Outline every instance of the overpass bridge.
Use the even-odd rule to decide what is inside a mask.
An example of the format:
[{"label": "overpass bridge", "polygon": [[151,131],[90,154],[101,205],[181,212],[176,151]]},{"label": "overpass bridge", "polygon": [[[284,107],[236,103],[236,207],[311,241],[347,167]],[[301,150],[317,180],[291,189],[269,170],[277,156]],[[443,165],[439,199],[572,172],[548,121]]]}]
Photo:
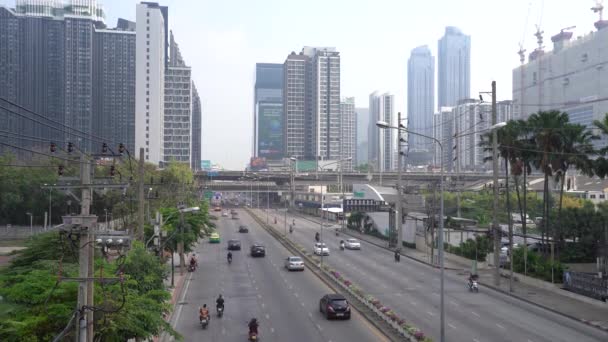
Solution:
[{"label": "overpass bridge", "polygon": [[[235,171],[215,171],[211,172],[199,171],[194,176],[202,183],[213,181],[249,181],[254,179],[265,181],[273,182],[279,185],[289,184],[291,177],[291,172],[257,172]],[[344,172],[343,175],[343,183],[348,184],[354,184],[371,183],[391,186],[397,183],[397,172],[371,173]],[[295,173],[295,184],[320,185],[335,184],[339,178],[339,172],[323,172]],[[445,180],[448,181],[457,179],[460,183],[473,183],[486,182],[492,180],[492,173],[444,173]],[[403,172],[402,177],[403,182],[424,183],[434,182],[440,180],[440,173],[436,172]]]}]

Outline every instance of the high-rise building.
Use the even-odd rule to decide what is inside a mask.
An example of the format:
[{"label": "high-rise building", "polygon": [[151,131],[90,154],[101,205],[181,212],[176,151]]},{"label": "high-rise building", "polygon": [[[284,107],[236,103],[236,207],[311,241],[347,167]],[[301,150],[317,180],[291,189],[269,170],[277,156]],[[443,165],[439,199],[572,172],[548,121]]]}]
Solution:
[{"label": "high-rise building", "polygon": [[136,46],[137,50],[136,59],[136,94],[135,147],[139,156],[139,148],[145,148],[145,160],[158,165],[165,160],[164,155],[164,126],[165,80],[165,71],[168,65],[168,8],[151,2],[143,2],[136,5]]},{"label": "high-rise building", "polygon": [[471,40],[470,36],[463,34],[457,27],[446,27],[444,36],[438,41],[438,108],[457,105],[459,100],[470,98],[470,58]]},{"label": "high-rise building", "polygon": [[95,134],[107,138],[113,142],[123,143],[129,151],[133,152],[135,145],[135,82],[136,42],[135,23],[120,18],[116,29],[95,29],[93,43],[93,78],[94,82],[93,99],[93,125]]},{"label": "high-rise building", "polygon": [[310,110],[311,103],[307,90],[307,85],[310,83],[308,71],[309,57],[302,53],[298,54],[292,52],[287,58],[284,64],[284,81],[283,100],[284,118],[285,122],[283,132],[283,138],[286,157],[295,157],[299,159],[305,159],[306,146],[310,139],[307,139],[311,119]]},{"label": "high-rise building", "polygon": [[343,99],[340,105],[341,109],[340,117],[341,117],[340,155],[340,159],[345,160],[350,158],[350,160],[342,162],[342,168],[346,171],[353,171],[353,165],[357,165],[356,144],[357,122],[357,114],[355,110],[355,97],[349,97]]},{"label": "high-rise building", "polygon": [[357,146],[356,160],[357,164],[355,165],[363,165],[368,163],[368,151],[369,119],[369,108],[357,108],[355,109],[357,120],[356,140]]},{"label": "high-rise building", "polygon": [[191,68],[186,65],[172,32],[170,32],[169,57],[168,66],[165,72],[164,99],[163,138],[163,163],[175,162],[186,163],[191,166],[192,110],[192,89]]},{"label": "high-rise building", "polygon": [[202,152],[202,143],[201,139],[202,135],[202,106],[200,98],[196,87],[194,81],[192,83],[192,153],[191,170],[198,170],[201,168]]},{"label": "high-rise building", "polygon": [[[491,103],[484,102],[474,99],[461,100],[455,107],[443,107],[440,113],[436,114],[435,137],[443,143],[443,159],[445,170],[449,172],[457,172],[474,171],[483,172],[491,169],[492,163],[487,158],[491,156],[491,152],[481,145],[484,135],[487,135],[492,124],[492,112]],[[498,101],[497,106],[497,122],[505,122],[511,120],[513,116],[512,109],[512,101]],[[439,166],[441,161],[439,157],[440,153],[439,147],[436,146],[435,166]]]},{"label": "high-rise building", "polygon": [[396,167],[396,155],[397,151],[396,136],[393,129],[381,129],[375,125],[379,121],[383,121],[393,126],[396,126],[396,118],[394,114],[394,95],[387,93],[382,94],[377,91],[369,95],[369,108],[370,118],[368,127],[369,147],[368,162],[372,165],[374,170],[381,172],[394,170]]},{"label": "high-rise building", "polygon": [[340,156],[340,146],[339,141],[341,133],[340,104],[340,56],[338,51],[334,48],[304,47],[299,54],[292,52],[287,58],[284,64],[284,79],[283,104],[286,122],[284,130],[285,156],[294,156],[300,159],[315,160],[337,160]]},{"label": "high-rise building", "polygon": [[[531,114],[539,111],[558,110],[568,113],[570,122],[580,124],[591,127],[594,120],[601,120],[608,111],[608,102],[603,100],[608,98],[608,83],[604,81],[608,73],[608,29],[605,21],[598,21],[595,25],[598,30],[571,41],[573,32],[563,31],[552,37],[553,47],[552,51],[547,51],[536,49],[529,55],[527,63],[513,70],[513,80],[512,87],[514,114],[514,119],[527,119]],[[606,139],[600,139],[594,143],[606,147]],[[522,54],[522,63],[526,60]]]},{"label": "high-rise building", "polygon": [[256,63],[256,78],[254,90],[254,123],[253,146],[253,156],[273,160],[281,159],[284,155],[284,142],[283,133],[284,129],[283,110],[283,83],[284,79],[283,70],[283,64],[263,63]]},{"label": "high-rise building", "polygon": [[[407,102],[408,106],[407,123],[408,130],[432,137],[433,132],[434,94],[435,60],[427,46],[419,46],[411,51],[411,55],[408,62],[408,85]],[[413,135],[408,135],[408,145],[409,149],[406,163],[414,165],[426,165],[430,164],[433,158],[433,143],[430,139],[419,136]]]},{"label": "high-rise building", "polygon": [[[11,133],[10,141],[22,147],[35,146],[32,141],[22,139],[26,136],[53,141],[61,145],[69,141],[84,151],[99,151],[103,142],[113,145],[120,143],[133,146],[134,86],[134,60],[135,56],[134,35],[127,21],[122,20],[119,28],[112,30],[106,29],[103,10],[95,0],[70,0],[62,1],[40,0],[17,0],[14,10],[0,5],[0,85],[0,97],[28,109],[24,110],[2,103],[8,110],[0,109],[0,129]],[[45,117],[41,119],[27,110]],[[39,143],[40,147],[49,143]],[[18,111],[21,115],[9,112]],[[41,123],[46,123],[55,129]]]}]

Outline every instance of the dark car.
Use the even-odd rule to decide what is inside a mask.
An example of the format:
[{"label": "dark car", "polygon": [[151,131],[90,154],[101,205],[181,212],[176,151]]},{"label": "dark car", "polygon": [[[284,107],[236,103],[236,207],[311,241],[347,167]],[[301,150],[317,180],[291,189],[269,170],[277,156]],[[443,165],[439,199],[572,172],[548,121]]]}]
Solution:
[{"label": "dark car", "polygon": [[240,228],[239,229],[238,232],[241,233],[248,233],[248,228],[246,226],[242,225],[238,227]]},{"label": "dark car", "polygon": [[265,248],[263,245],[259,244],[255,244],[251,246],[251,256],[254,257],[264,257],[265,255]]},{"label": "dark car", "polygon": [[228,250],[241,250],[241,242],[238,240],[229,240],[228,243]]},{"label": "dark car", "polygon": [[327,319],[334,318],[339,318],[350,319],[351,313],[350,305],[349,304],[344,296],[340,294],[327,294],[321,298],[319,305],[319,309],[321,313],[324,313]]}]

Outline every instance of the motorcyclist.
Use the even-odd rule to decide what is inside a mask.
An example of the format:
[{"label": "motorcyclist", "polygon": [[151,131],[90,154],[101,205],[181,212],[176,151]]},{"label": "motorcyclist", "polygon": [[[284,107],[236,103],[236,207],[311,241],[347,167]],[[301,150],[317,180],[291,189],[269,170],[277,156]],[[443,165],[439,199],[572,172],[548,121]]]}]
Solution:
[{"label": "motorcyclist", "polygon": [[289,231],[291,232],[289,233],[293,233],[294,227],[293,229],[293,225],[290,225]]},{"label": "motorcyclist", "polygon": [[197,265],[197,260],[195,254],[193,254],[190,259],[190,265],[192,269],[196,269]]},{"label": "motorcyclist", "polygon": [[216,307],[219,311],[219,307],[220,308],[224,309],[224,299],[220,293],[216,301]]},{"label": "motorcyclist", "polygon": [[473,282],[478,280],[478,275],[476,274],[470,274],[468,278],[468,283],[469,287],[472,287],[473,286]]},{"label": "motorcyclist", "polygon": [[249,329],[249,333],[250,335],[253,333],[257,335],[258,335],[258,329],[259,325],[257,320],[256,318],[252,318],[248,325]]},{"label": "motorcyclist", "polygon": [[229,251],[227,255],[227,260],[230,264],[232,261],[232,253]]},{"label": "motorcyclist", "polygon": [[202,308],[199,308],[199,319],[201,322],[204,318],[205,319],[209,320],[209,311],[206,304],[205,305],[204,303]]},{"label": "motorcyclist", "polygon": [[400,253],[399,249],[395,249],[395,255],[394,253],[395,261],[395,262],[399,262],[400,260]]},{"label": "motorcyclist", "polygon": [[319,232],[316,232],[315,235],[315,239],[318,243],[320,239],[320,235]]},{"label": "motorcyclist", "polygon": [[344,240],[340,240],[340,249],[345,249],[345,244]]}]

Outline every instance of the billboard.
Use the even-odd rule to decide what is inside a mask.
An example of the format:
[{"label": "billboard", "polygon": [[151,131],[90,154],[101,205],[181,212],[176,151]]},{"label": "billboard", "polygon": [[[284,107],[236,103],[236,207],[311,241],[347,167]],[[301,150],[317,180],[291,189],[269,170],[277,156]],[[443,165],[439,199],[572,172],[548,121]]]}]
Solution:
[{"label": "billboard", "polygon": [[282,103],[272,102],[258,102],[258,151],[257,155],[262,158],[275,160],[283,158],[283,107]]},{"label": "billboard", "polygon": [[267,163],[265,158],[256,157],[252,157],[250,160],[250,170],[253,171],[259,171],[265,169],[267,169]]}]

